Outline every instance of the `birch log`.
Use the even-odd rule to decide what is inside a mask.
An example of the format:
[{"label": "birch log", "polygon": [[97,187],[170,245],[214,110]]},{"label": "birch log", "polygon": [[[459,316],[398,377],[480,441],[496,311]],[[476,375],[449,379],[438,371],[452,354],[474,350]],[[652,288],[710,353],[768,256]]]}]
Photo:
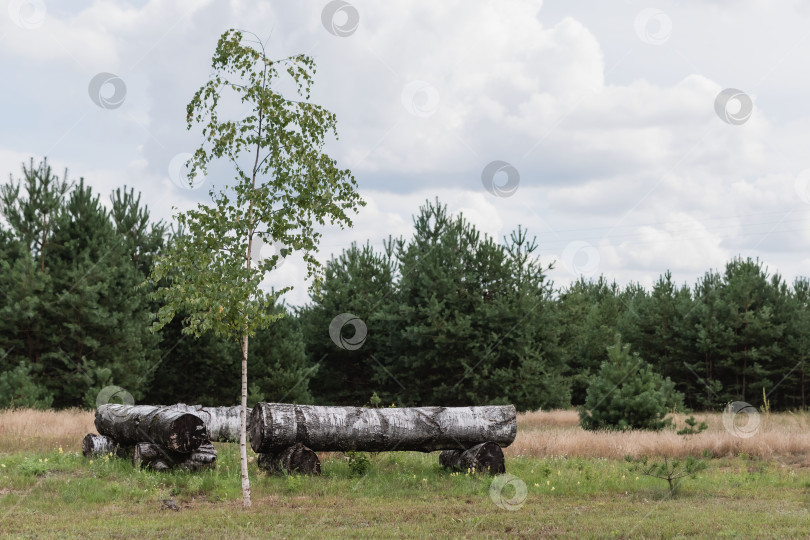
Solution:
[{"label": "birch log", "polygon": [[204,422],[196,414],[172,410],[166,407],[142,405],[136,406],[116,404],[105,404],[96,408],[95,425],[99,433],[111,437],[121,445],[134,445],[140,442],[147,441],[174,451],[189,453],[208,440]]},{"label": "birch log", "polygon": [[123,457],[128,454],[131,448],[120,446],[116,441],[107,436],[90,433],[85,436],[82,442],[82,453],[84,457],[92,457],[109,455],[111,453],[119,457]]},{"label": "birch log", "polygon": [[258,453],[277,452],[300,442],[314,451],[416,451],[429,452],[437,450],[458,449],[463,450],[485,441],[490,441],[504,447],[514,442],[517,429],[515,406],[388,408],[330,407],[268,403],[260,403],[252,410],[250,437],[252,449]]},{"label": "birch log", "polygon": [[315,452],[300,443],[296,444],[278,452],[258,454],[257,463],[260,468],[270,473],[279,474],[290,474],[297,473],[311,475],[317,475],[321,474],[321,467],[319,458]]},{"label": "birch log", "polygon": [[180,468],[195,471],[216,466],[217,452],[211,443],[205,443],[190,453],[181,453],[173,451],[156,444],[145,442],[134,445],[132,460],[134,467],[147,467],[159,471]]},{"label": "birch log", "polygon": [[505,473],[505,461],[503,452],[501,448],[498,444],[491,442],[485,442],[472,447],[466,450],[446,450],[441,453],[439,457],[440,465],[445,468],[460,471],[468,471],[487,472],[491,474],[501,474]]},{"label": "birch log", "polygon": [[[210,441],[215,442],[239,442],[240,420],[240,406],[224,407],[204,407],[200,405],[188,405],[180,403],[167,407],[172,410],[191,413],[195,414],[201,418],[205,424]],[[250,420],[251,410],[248,408],[247,429],[250,430]]]}]

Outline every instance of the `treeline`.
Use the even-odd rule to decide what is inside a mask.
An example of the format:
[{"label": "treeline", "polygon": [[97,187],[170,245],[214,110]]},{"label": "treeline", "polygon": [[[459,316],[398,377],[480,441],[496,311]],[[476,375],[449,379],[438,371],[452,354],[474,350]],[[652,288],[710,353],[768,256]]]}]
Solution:
[{"label": "treeline", "polygon": [[[58,177],[45,160],[37,165],[32,161],[23,167],[22,178],[0,186],[0,406],[57,407],[80,406],[95,407],[98,391],[113,383],[126,389],[139,402],[167,403],[181,401],[216,404],[235,404],[239,391],[239,345],[205,337],[197,339],[181,334],[181,320],[176,320],[159,334],[149,332],[153,314],[158,308],[150,298],[151,287],[144,283],[157,253],[172,239],[172,231],[163,222],[154,222],[133,189],[116,189],[105,204],[82,179],[70,181],[67,172]],[[294,319],[284,319],[272,329],[256,336],[251,366],[253,400],[278,398],[310,400],[305,381],[308,371],[301,334]]]},{"label": "treeline", "polygon": [[[461,216],[451,216],[438,200],[418,209],[411,238],[389,238],[381,250],[354,245],[329,261],[308,305],[296,310],[275,306],[287,316],[251,341],[250,400],[363,405],[375,394],[385,404],[413,405],[514,404],[521,410],[580,405],[617,335],[663,376],[670,378],[690,409],[716,409],[735,399],[761,405],[764,393],[773,408],[806,408],[806,359],[810,338],[809,285],[806,277],[787,283],[757,260],[732,259],[722,271],[709,271],[693,285],[675,284],[667,271],[649,291],[636,283],[621,287],[602,278],[578,281],[560,291],[537,260],[538,244],[521,227],[500,244],[479,232]],[[146,279],[156,254],[173,240],[175,232],[163,222],[153,222],[133,189],[114,190],[106,204],[84,183],[55,175],[47,164],[30,162],[19,179],[0,188],[0,406],[94,406],[98,390],[113,383],[125,388],[140,402],[189,402],[220,406],[238,401],[240,346],[211,337],[194,338],[183,334],[180,318],[154,335],[148,330],[157,306]]]}]

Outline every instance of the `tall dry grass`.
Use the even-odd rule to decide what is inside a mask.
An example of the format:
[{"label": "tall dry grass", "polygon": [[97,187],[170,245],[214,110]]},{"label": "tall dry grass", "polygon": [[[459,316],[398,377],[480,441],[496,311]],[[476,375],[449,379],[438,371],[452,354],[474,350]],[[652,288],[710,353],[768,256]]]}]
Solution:
[{"label": "tall dry grass", "polygon": [[[709,427],[706,431],[693,435],[677,435],[675,430],[651,431],[587,431],[579,428],[577,411],[570,410],[554,410],[521,414],[518,418],[518,434],[516,440],[505,452],[508,456],[550,457],[554,456],[620,458],[627,456],[669,456],[673,457],[702,456],[707,451],[712,457],[734,456],[742,454],[769,459],[777,457],[810,466],[810,416],[806,413],[776,413],[758,416],[759,424],[752,436],[745,438],[733,434],[724,427],[721,413],[695,414],[696,420],[706,422]],[[738,427],[744,432],[755,426],[745,415],[739,415]],[[685,427],[685,415],[679,414],[673,416],[677,428]]]},{"label": "tall dry grass", "polygon": [[28,409],[0,410],[0,452],[35,451],[50,451],[61,446],[64,451],[81,451],[81,441],[87,433],[95,433],[94,420],[94,412],[85,410],[73,409],[57,411],[49,410],[44,411]]},{"label": "tall dry grass", "polygon": [[[505,452],[507,456],[553,457],[558,456],[622,459],[625,455],[669,456],[673,457],[702,456],[706,450],[714,457],[735,456],[743,453],[765,459],[777,458],[810,467],[810,413],[777,413],[761,416],[759,426],[753,436],[746,438],[736,436],[726,430],[720,413],[695,414],[695,419],[708,423],[709,429],[700,434],[687,436],[677,435],[674,430],[614,432],[605,431],[591,432],[579,428],[577,412],[572,410],[554,410],[519,414],[518,419],[518,434],[516,440]],[[42,411],[26,409],[0,410],[0,452],[35,451],[49,451],[61,446],[66,451],[80,451],[82,438],[88,433],[95,432],[93,412],[84,410]],[[685,415],[674,415],[677,428],[684,427]]]}]

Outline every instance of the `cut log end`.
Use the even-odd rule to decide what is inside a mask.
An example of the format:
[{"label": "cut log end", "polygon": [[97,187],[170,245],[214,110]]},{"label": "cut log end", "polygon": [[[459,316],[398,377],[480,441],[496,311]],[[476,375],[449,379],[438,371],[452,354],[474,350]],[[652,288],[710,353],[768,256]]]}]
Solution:
[{"label": "cut log end", "polygon": [[458,471],[463,471],[484,472],[495,475],[505,473],[505,460],[503,452],[500,446],[493,442],[485,442],[472,447],[466,450],[447,450],[442,452],[439,457],[440,465],[445,468]]},{"label": "cut log end", "polygon": [[171,450],[188,453],[192,451],[208,440],[205,424],[197,415],[164,407],[143,405],[135,406],[116,404],[105,404],[98,407],[96,413],[95,424],[99,433],[112,438],[121,445],[134,445],[143,441],[151,441]]},{"label": "cut log end", "polygon": [[84,457],[106,456],[111,454],[120,457],[126,457],[132,448],[119,445],[114,439],[106,436],[89,433],[84,438],[82,442],[82,453]]},{"label": "cut log end", "polygon": [[320,460],[315,452],[300,443],[298,443],[278,452],[270,453],[262,453],[258,454],[257,463],[259,468],[273,474],[291,474],[320,475],[321,471]]},{"label": "cut log end", "polygon": [[178,452],[189,452],[208,442],[208,437],[206,428],[204,422],[196,414],[184,414],[171,422],[171,436],[167,447]]}]

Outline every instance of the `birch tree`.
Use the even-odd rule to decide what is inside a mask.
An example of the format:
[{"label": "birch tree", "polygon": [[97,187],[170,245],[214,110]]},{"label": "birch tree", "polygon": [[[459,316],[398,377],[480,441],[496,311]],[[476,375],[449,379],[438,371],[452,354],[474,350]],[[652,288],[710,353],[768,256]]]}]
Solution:
[{"label": "birch tree", "polygon": [[[290,286],[268,292],[259,287],[264,278],[290,253],[301,253],[307,267],[307,278],[317,277],[320,265],[314,256],[321,237],[320,227],[328,223],[351,227],[350,215],[363,204],[350,171],[338,168],[336,161],[323,151],[328,136],[337,136],[335,114],[309,101],[315,70],[314,60],[304,54],[271,60],[258,36],[231,29],[221,35],[212,59],[212,74],[186,107],[188,128],[200,126],[204,140],[187,164],[189,184],[214,161],[226,161],[234,171],[234,181],[209,191],[212,203],[176,215],[182,233],[155,266],[151,279],[168,284],[158,288],[158,296],[164,303],[157,314],[154,330],[164,327],[177,313],[184,312],[184,332],[198,337],[209,330],[241,344],[241,374],[240,453],[243,506],[251,506],[246,452],[247,376],[249,338],[284,315],[271,309],[274,303]],[[278,252],[264,259],[254,253],[262,243],[279,246]],[[292,88],[289,96],[278,90],[279,85]]]}]

